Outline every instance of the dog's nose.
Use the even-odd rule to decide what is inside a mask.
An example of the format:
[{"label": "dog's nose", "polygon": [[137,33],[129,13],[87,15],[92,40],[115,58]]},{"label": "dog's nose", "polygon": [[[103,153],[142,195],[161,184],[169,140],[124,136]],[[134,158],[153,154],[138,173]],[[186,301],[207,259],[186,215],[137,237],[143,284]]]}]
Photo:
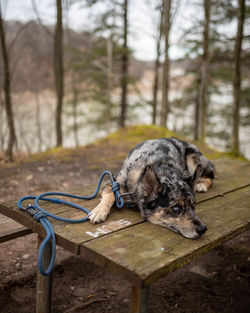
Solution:
[{"label": "dog's nose", "polygon": [[207,228],[205,225],[199,224],[201,225],[196,226],[196,231],[200,236],[204,234],[206,232]]}]

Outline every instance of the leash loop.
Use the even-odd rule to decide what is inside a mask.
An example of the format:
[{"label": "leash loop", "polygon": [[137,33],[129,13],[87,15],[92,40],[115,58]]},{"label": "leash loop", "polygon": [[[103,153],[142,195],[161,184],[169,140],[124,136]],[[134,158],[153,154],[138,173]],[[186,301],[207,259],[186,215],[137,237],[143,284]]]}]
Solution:
[{"label": "leash loop", "polygon": [[[40,245],[38,255],[38,267],[41,274],[46,276],[50,275],[53,269],[54,264],[56,255],[56,239],[53,227],[50,222],[48,218],[49,217],[59,221],[70,223],[80,223],[88,221],[88,216],[80,219],[70,219],[59,216],[45,210],[39,205],[39,201],[46,201],[58,204],[62,204],[70,206],[80,210],[88,214],[91,212],[87,209],[77,204],[54,197],[55,196],[60,196],[83,200],[90,200],[96,197],[100,189],[100,187],[105,176],[108,175],[112,186],[112,191],[114,192],[116,204],[118,208],[123,207],[124,203],[123,199],[119,192],[120,186],[118,182],[116,182],[113,176],[110,171],[105,171],[101,176],[98,182],[96,190],[92,195],[88,196],[82,196],[71,194],[59,192],[49,192],[43,193],[37,196],[25,196],[19,199],[17,204],[19,209],[24,211],[32,215],[35,220],[41,223],[46,232],[46,236]],[[43,258],[44,250],[47,245],[51,240],[51,256],[49,264],[47,268],[48,269],[44,269],[43,262]],[[26,200],[33,200],[35,204],[30,204],[25,207],[22,206],[22,202]]]},{"label": "leash loop", "polygon": [[39,222],[42,218],[47,218],[47,215],[41,212],[36,212],[38,213],[35,213],[33,217],[34,217],[35,220]]},{"label": "leash loop", "polygon": [[124,206],[124,202],[122,197],[121,196],[119,192],[120,188],[120,186],[118,182],[114,181],[112,184],[112,190],[114,193],[115,197],[116,205],[118,208],[122,208]]}]

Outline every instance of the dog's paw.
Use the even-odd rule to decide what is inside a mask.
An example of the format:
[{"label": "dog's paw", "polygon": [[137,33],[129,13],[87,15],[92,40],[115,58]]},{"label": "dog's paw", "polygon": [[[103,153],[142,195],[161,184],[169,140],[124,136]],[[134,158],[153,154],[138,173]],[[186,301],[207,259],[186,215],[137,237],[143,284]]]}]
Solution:
[{"label": "dog's paw", "polygon": [[93,209],[88,215],[88,217],[91,223],[96,224],[94,223],[99,223],[105,221],[107,217],[109,212],[106,209],[106,208],[101,205],[99,205]]},{"label": "dog's paw", "polygon": [[198,183],[197,183],[195,188],[197,192],[204,193],[202,192],[207,192],[208,191],[208,187],[206,186],[207,185],[201,182],[200,182]]}]

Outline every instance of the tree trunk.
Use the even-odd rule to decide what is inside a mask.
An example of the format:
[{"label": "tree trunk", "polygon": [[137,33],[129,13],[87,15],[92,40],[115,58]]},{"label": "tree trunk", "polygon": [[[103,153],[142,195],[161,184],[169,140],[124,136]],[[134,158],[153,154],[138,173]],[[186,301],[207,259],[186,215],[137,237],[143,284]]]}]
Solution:
[{"label": "tree trunk", "polygon": [[123,25],[124,29],[123,30],[123,48],[121,64],[122,64],[121,73],[121,90],[122,88],[121,95],[121,104],[120,123],[120,127],[124,127],[126,122],[127,104],[127,96],[128,76],[128,51],[127,42],[128,22],[127,12],[128,10],[128,0],[124,0],[123,7]]},{"label": "tree trunk", "polygon": [[113,43],[112,34],[107,38],[106,42],[107,46],[107,80],[108,78],[107,85],[107,102],[106,121],[106,126],[107,130],[109,130],[111,125],[111,120],[112,100],[111,93],[112,95],[113,83]]},{"label": "tree trunk", "polygon": [[4,115],[4,102],[2,98],[2,91],[0,88],[0,151],[3,151],[4,147],[4,142],[5,144],[4,137],[5,139],[4,132],[4,125],[3,121],[4,119],[3,113]]},{"label": "tree trunk", "polygon": [[62,129],[62,111],[64,91],[64,81],[63,58],[63,38],[62,15],[62,0],[57,0],[57,19],[55,32],[54,39],[54,70],[55,84],[57,101],[56,110],[56,135],[57,139],[56,146],[62,146],[63,142]]},{"label": "tree trunk", "polygon": [[205,18],[204,22],[203,41],[203,53],[201,63],[200,75],[201,75],[200,79],[200,83],[198,93],[198,122],[197,128],[198,128],[198,139],[205,140],[206,134],[206,123],[207,107],[208,93],[209,71],[209,49],[210,15],[210,0],[204,0],[204,8]]},{"label": "tree trunk", "polygon": [[73,129],[75,142],[75,146],[78,147],[79,145],[78,132],[77,115],[78,98],[79,90],[78,92],[76,73],[73,72],[72,75],[72,89],[73,97],[72,101],[73,109]]},{"label": "tree trunk", "polygon": [[232,151],[234,155],[239,155],[239,120],[240,100],[241,78],[241,71],[240,67],[241,61],[241,50],[243,35],[243,31],[245,12],[245,0],[238,0],[238,19],[237,34],[235,43],[234,56],[234,67],[233,90],[233,106],[232,115],[233,119],[232,128]]},{"label": "tree trunk", "polygon": [[160,54],[161,54],[160,48],[162,33],[162,23],[163,13],[163,9],[161,8],[160,20],[158,38],[157,37],[156,48],[156,57],[154,69],[154,76],[153,91],[152,110],[152,123],[156,125],[157,107],[158,97],[159,77],[160,58]]},{"label": "tree trunk", "polygon": [[169,101],[168,97],[169,91],[169,55],[168,51],[169,47],[169,43],[170,23],[170,16],[171,4],[171,0],[163,0],[163,34],[165,38],[165,42],[164,61],[163,67],[162,86],[162,94],[161,111],[161,115],[160,124],[162,127],[166,127],[167,120],[167,116],[169,111]]},{"label": "tree trunk", "polygon": [[35,97],[36,101],[35,106],[36,104],[35,114],[36,122],[37,132],[38,146],[38,150],[39,152],[42,151],[42,146],[43,142],[42,137],[42,130],[40,116],[41,115],[40,110],[41,105],[39,97],[39,93],[36,89],[35,93]]},{"label": "tree trunk", "polygon": [[4,88],[5,106],[6,112],[9,131],[8,145],[6,153],[7,157],[11,160],[13,159],[13,148],[14,144],[16,141],[16,137],[14,123],[14,119],[12,107],[11,92],[11,84],[9,66],[9,61],[6,44],[5,36],[4,23],[2,17],[1,4],[0,7],[0,32],[3,61],[4,73]]},{"label": "tree trunk", "polygon": [[198,140],[199,139],[200,129],[200,113],[199,96],[199,87],[201,83],[201,64],[199,64],[198,72],[196,80],[196,83],[198,87],[198,91],[195,98],[195,117],[194,134],[194,140]]}]

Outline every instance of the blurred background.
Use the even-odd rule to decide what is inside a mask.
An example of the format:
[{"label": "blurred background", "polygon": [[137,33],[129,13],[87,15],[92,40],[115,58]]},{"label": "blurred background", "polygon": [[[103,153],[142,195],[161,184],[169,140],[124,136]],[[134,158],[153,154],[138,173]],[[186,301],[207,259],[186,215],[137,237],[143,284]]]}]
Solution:
[{"label": "blurred background", "polygon": [[30,154],[50,149],[57,146],[71,147],[83,145],[125,126],[140,124],[155,124],[167,128],[188,139],[204,141],[219,150],[250,158],[250,0],[244,0],[96,0],[0,0],[0,38],[0,158],[12,159],[15,154],[21,153]]}]

